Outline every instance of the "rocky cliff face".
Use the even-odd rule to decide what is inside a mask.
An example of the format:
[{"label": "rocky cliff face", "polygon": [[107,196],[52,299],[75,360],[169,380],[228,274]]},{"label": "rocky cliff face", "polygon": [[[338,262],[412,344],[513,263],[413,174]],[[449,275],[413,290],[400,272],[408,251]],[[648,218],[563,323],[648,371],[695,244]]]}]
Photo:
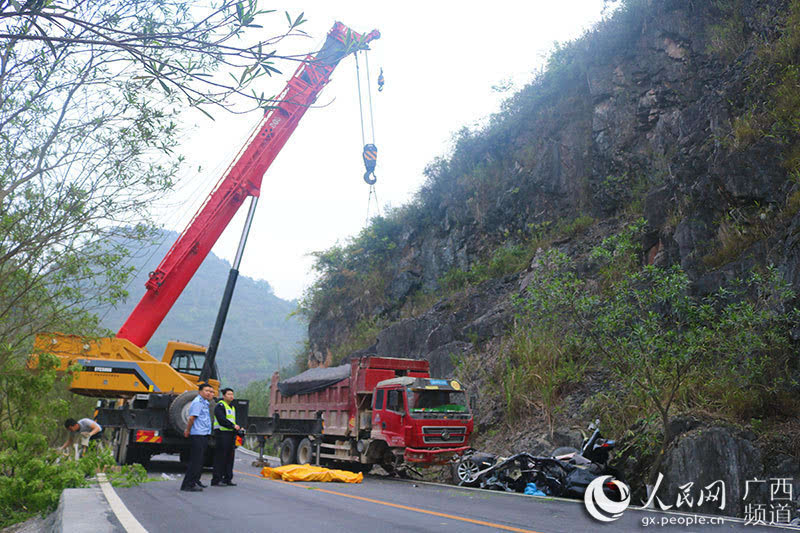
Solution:
[{"label": "rocky cliff face", "polygon": [[[800,290],[799,216],[793,195],[798,189],[795,149],[798,131],[784,131],[769,107],[782,105],[774,87],[786,78],[787,61],[764,56],[764,46],[776,46],[792,30],[790,14],[799,9],[789,0],[740,0],[724,8],[712,1],[630,1],[625,9],[552,57],[547,73],[509,100],[484,131],[463,134],[451,159],[434,162],[427,171],[429,180],[410,216],[399,216],[392,249],[384,257],[380,298],[345,302],[334,311],[320,308],[311,316],[310,343],[316,354],[326,354],[346,339],[360,320],[374,319],[377,343],[359,352],[429,359],[437,376],[456,372],[455,362],[470,354],[482,356],[491,366],[490,348],[512,322],[511,298],[525,290],[531,266],[490,279],[454,294],[441,292],[443,280],[454,269],[466,271],[493,251],[563,221],[589,216],[596,222],[586,232],[553,238],[548,243],[575,257],[616,229],[621,220],[641,214],[648,224],[640,246],[644,264],[679,264],[691,276],[695,293],[703,295],[758,265],[774,264],[796,290]],[[726,457],[712,474],[734,478],[775,474],[779,468],[745,435],[718,428],[698,439],[689,426],[681,428],[665,464],[674,471],[691,471],[689,463],[714,452]],[[498,405],[477,414],[487,428],[503,422]],[[569,428],[579,415],[566,413],[562,425]],[[525,442],[531,425],[516,434]],[[800,64],[797,48],[788,53]],[[427,301],[418,295],[442,295]]]},{"label": "rocky cliff face", "polygon": [[[697,281],[701,291],[757,261],[776,262],[798,288],[800,279],[791,220],[782,223],[769,242],[754,241],[753,252],[711,269],[702,260],[718,246],[722,223],[732,213],[743,218],[754,208],[763,219],[782,208],[793,183],[788,177],[783,146],[766,137],[734,150],[732,125],[755,96],[747,97],[749,69],[758,59],[751,49],[729,62],[710,52],[711,28],[721,15],[710,2],[654,1],[635,3],[630,12],[604,24],[577,44],[576,49],[553,61],[554,76],[539,81],[513,97],[493,122],[494,127],[464,139],[462,150],[470,154],[445,166],[432,165],[428,173],[450,187],[429,188],[422,200],[433,215],[401,228],[390,259],[384,297],[376,307],[363,306],[352,316],[311,316],[310,339],[313,349],[324,352],[359,318],[379,314],[395,319],[406,298],[418,291],[435,291],[444,275],[453,268],[466,269],[492,245],[540,224],[585,213],[609,222],[635,203],[650,225],[642,246],[647,261],[679,262]],[[452,340],[467,341],[475,326],[483,335],[488,320],[502,312],[502,302],[515,287],[499,282],[488,285],[463,317],[436,317],[436,308],[430,309],[428,320],[445,323],[454,334],[441,334],[412,342],[399,331],[413,326],[394,325],[380,336],[380,351],[422,357]],[[775,38],[788,2],[742,1],[748,32]],[[478,189],[463,177],[483,170]]]}]

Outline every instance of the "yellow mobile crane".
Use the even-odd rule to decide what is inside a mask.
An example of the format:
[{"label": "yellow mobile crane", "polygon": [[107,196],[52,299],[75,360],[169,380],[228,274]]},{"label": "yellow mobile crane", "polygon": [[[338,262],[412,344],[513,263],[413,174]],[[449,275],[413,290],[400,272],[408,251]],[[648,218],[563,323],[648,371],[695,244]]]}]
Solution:
[{"label": "yellow mobile crane", "polygon": [[[153,455],[160,453],[180,453],[183,459],[188,451],[188,441],[183,437],[189,405],[197,393],[198,382],[209,382],[218,392],[219,384],[215,361],[216,353],[238,274],[239,266],[259,195],[263,175],[297,126],[299,121],[327,83],[337,64],[350,53],[368,49],[369,42],[380,37],[378,30],[362,36],[336,21],[320,51],[304,59],[277,100],[278,104],[270,109],[190,223],[146,282],[146,293],[115,337],[93,340],[55,333],[40,333],[35,340],[36,353],[47,352],[60,357],[62,371],[77,363],[83,368],[73,379],[69,390],[81,395],[116,399],[116,405],[99,407],[97,421],[106,428],[115,428],[115,454],[118,463],[145,462]],[[230,221],[249,195],[251,200],[245,225],[208,348],[191,343],[169,342],[161,361],[148,353],[145,346]],[[248,428],[247,400],[237,400],[237,424]],[[37,357],[32,356],[29,366],[36,367]]]}]

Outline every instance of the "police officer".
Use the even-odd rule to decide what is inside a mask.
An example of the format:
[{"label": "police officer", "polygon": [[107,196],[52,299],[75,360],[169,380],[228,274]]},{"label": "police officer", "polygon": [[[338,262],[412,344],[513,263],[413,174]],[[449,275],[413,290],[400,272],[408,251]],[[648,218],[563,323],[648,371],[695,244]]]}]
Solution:
[{"label": "police officer", "polygon": [[208,383],[201,383],[198,387],[199,391],[198,396],[194,398],[189,408],[187,426],[183,435],[190,440],[190,458],[186,473],[180,490],[194,492],[202,491],[205,486],[200,480],[204,456],[208,443],[208,437],[212,428],[209,402],[214,396],[214,389]]},{"label": "police officer", "polygon": [[234,486],[237,484],[232,481],[235,452],[235,439],[240,428],[236,423],[236,411],[232,404],[234,399],[234,391],[230,388],[223,388],[222,393],[222,399],[215,407],[214,427],[216,447],[213,475],[211,482],[211,486]]}]

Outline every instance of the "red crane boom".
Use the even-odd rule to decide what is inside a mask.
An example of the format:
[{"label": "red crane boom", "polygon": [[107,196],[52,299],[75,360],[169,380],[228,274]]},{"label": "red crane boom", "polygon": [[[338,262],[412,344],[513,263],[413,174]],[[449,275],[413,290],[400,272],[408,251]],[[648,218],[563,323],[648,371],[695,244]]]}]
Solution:
[{"label": "red crane boom", "polygon": [[325,43],[316,56],[307,56],[298,68],[277,100],[278,104],[266,113],[261,123],[223,175],[212,192],[156,269],[149,274],[145,294],[118,332],[117,337],[127,339],[143,348],[152,336],[216,242],[247,196],[259,196],[263,176],[292,133],[307,110],[314,102],[340,60],[349,54],[366,48],[369,42],[381,36],[377,29],[364,36],[354,32],[337,21],[329,32]]}]

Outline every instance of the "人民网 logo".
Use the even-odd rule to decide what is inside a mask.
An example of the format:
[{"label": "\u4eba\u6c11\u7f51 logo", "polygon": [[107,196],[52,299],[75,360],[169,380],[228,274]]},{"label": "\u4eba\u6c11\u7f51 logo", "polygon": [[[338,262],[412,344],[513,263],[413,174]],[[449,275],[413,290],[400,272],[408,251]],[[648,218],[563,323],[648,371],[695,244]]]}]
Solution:
[{"label": "\u4eba\u6c11\u7f51 logo", "polygon": [[[624,483],[618,480],[612,479],[612,476],[606,475],[594,479],[588,486],[585,493],[584,498],[586,508],[590,515],[597,520],[605,522],[611,522],[619,518],[625,509],[629,506],[631,497],[629,487]],[[608,480],[618,490],[621,499],[617,501],[612,500],[604,491],[604,486]]]}]

